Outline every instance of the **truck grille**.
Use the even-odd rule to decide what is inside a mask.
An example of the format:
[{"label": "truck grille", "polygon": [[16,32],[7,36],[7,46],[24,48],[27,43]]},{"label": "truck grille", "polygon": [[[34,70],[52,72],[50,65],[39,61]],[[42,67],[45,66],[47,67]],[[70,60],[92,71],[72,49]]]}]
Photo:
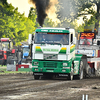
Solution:
[{"label": "truck grille", "polygon": [[55,68],[57,67],[57,63],[55,62],[44,62],[43,65],[44,63],[44,67]]},{"label": "truck grille", "polygon": [[56,54],[44,54],[43,57],[45,60],[57,60],[58,59],[58,55]]}]

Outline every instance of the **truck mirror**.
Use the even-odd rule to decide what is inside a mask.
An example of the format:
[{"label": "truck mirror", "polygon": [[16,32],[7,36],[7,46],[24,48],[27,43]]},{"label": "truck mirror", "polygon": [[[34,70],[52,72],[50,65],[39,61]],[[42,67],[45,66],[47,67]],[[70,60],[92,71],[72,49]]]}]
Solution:
[{"label": "truck mirror", "polygon": [[76,36],[75,38],[74,36],[73,43],[74,44],[78,43],[77,42]]},{"label": "truck mirror", "polygon": [[32,34],[29,34],[28,40],[28,44],[31,44],[32,38]]},{"label": "truck mirror", "polygon": [[32,39],[34,42],[34,35],[32,35]]},{"label": "truck mirror", "polygon": [[13,45],[15,45],[15,41],[13,41]]},{"label": "truck mirror", "polygon": [[100,45],[100,41],[97,41],[97,45]]}]

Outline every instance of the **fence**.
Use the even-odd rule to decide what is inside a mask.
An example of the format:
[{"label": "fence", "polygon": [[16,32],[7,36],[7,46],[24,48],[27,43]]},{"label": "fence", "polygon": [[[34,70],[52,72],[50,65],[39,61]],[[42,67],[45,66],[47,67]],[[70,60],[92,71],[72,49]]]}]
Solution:
[{"label": "fence", "polygon": [[82,100],[88,100],[88,95],[85,96],[83,93]]}]

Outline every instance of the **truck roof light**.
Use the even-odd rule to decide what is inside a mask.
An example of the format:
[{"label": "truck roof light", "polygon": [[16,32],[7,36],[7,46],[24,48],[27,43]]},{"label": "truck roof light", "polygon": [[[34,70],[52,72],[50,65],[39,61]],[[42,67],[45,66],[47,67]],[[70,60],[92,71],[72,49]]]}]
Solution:
[{"label": "truck roof light", "polygon": [[69,28],[71,27],[68,27],[64,29],[68,30],[71,29]]},{"label": "truck roof light", "polygon": [[40,26],[37,28],[42,28],[42,26]]}]

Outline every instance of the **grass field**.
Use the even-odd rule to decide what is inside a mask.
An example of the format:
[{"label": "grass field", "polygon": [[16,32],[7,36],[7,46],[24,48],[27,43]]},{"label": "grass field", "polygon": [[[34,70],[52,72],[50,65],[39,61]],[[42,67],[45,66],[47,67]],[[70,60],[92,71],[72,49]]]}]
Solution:
[{"label": "grass field", "polygon": [[0,66],[0,74],[11,73],[26,73],[28,71],[7,71],[7,66]]}]

